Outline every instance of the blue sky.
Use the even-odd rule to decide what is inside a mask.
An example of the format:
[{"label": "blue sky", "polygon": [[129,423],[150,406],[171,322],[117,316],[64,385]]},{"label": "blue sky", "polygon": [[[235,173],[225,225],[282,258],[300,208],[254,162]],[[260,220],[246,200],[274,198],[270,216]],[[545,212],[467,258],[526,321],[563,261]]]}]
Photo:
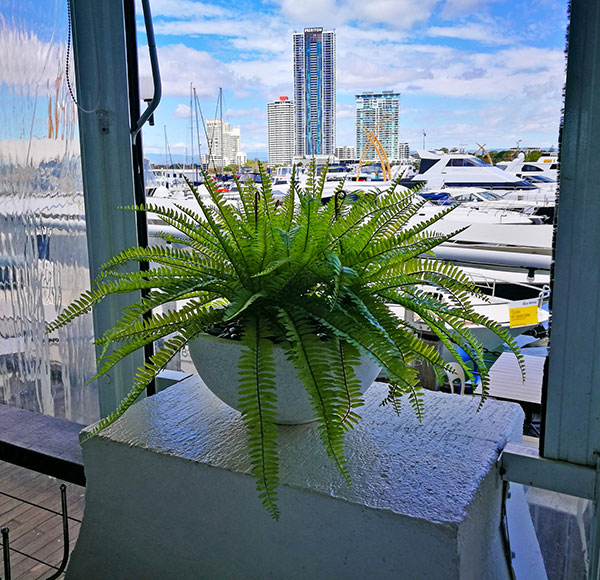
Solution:
[{"label": "blue sky", "polygon": [[[162,76],[164,97],[157,113],[155,127],[143,130],[146,153],[163,154],[165,125],[172,154],[191,154],[189,107],[190,82],[196,87],[205,118],[214,118],[219,86],[224,90],[224,120],[241,127],[242,147],[250,155],[266,158],[267,143],[266,103],[283,95],[292,96],[292,32],[319,25],[337,32],[337,145],[355,145],[354,95],[363,91],[395,90],[401,93],[400,136],[413,149],[421,148],[425,129],[427,148],[461,146],[474,150],[480,142],[490,148],[511,147],[520,139],[522,146],[557,146],[565,68],[564,51],[567,20],[567,0],[264,0],[223,1],[151,0]],[[149,65],[141,17],[139,21],[140,66],[145,86]]]}]

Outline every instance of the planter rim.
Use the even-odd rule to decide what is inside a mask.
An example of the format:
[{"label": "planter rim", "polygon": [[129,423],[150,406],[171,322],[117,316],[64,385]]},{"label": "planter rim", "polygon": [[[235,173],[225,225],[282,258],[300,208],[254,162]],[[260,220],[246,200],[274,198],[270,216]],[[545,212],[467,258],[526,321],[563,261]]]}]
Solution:
[{"label": "planter rim", "polygon": [[[245,346],[240,340],[216,337],[207,333],[200,333],[188,344],[191,359],[204,383],[215,395],[232,408],[239,410],[238,396],[239,376],[239,361]],[[298,370],[281,343],[272,343],[275,368],[277,407],[277,424],[298,424],[315,421],[316,417],[308,392],[298,374]],[[365,391],[376,378],[380,370],[380,366],[362,351],[359,360],[354,366],[357,380],[361,383],[361,392]]]}]

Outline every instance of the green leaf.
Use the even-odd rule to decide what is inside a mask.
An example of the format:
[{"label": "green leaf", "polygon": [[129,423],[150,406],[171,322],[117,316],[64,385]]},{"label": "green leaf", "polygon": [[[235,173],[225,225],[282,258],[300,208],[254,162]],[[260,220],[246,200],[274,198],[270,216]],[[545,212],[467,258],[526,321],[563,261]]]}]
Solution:
[{"label": "green leaf", "polygon": [[257,489],[265,507],[274,519],[279,519],[279,510],[277,506],[277,488],[279,480],[279,458],[277,450],[277,428],[275,424],[277,409],[275,374],[275,365],[273,355],[273,346],[268,337],[268,327],[261,318],[261,313],[256,311],[255,315],[244,317],[244,332],[242,336],[243,349],[240,357],[238,398],[239,406],[248,434],[248,446],[253,474],[257,483]]}]

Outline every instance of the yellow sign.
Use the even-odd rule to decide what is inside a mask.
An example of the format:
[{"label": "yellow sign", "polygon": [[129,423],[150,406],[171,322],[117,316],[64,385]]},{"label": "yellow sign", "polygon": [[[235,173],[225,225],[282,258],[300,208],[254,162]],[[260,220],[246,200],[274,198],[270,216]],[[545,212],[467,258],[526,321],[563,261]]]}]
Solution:
[{"label": "yellow sign", "polygon": [[528,299],[530,300],[514,301],[509,307],[509,319],[511,328],[529,325],[533,325],[539,323],[538,314],[538,303],[537,299]]}]

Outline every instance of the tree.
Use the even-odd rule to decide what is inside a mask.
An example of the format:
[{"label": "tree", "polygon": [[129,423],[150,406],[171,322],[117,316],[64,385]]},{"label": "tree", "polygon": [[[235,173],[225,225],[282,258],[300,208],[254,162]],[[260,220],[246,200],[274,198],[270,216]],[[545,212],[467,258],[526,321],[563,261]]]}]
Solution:
[{"label": "tree", "polygon": [[525,161],[530,162],[537,162],[541,156],[542,152],[538,150],[534,151],[532,151],[527,154],[525,158]]}]

